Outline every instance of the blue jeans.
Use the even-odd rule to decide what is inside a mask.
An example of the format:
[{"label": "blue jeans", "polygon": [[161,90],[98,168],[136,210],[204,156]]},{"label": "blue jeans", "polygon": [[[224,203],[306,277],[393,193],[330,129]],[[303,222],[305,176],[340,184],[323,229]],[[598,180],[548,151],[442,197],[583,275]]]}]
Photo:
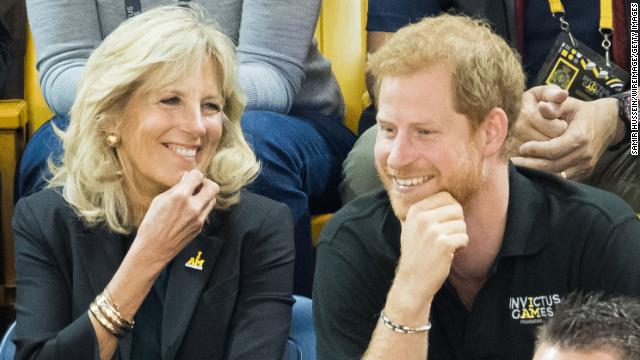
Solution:
[{"label": "blue jeans", "polygon": [[[297,109],[288,115],[264,111],[247,111],[243,116],[241,124],[245,135],[261,163],[261,172],[256,181],[248,187],[252,191],[288,205],[292,211],[295,227],[296,256],[294,282],[294,293],[311,297],[315,255],[311,242],[310,215],[335,211],[341,206],[337,190],[341,179],[341,171],[342,163],[355,142],[355,136],[342,124],[341,119],[328,117],[311,111]],[[46,186],[46,179],[51,178],[46,161],[50,156],[55,160],[62,155],[62,147],[52,128],[53,123],[64,131],[68,124],[68,118],[64,116],[56,116],[41,126],[27,144],[20,164],[16,172],[15,200],[35,192]]]},{"label": "blue jeans", "polygon": [[341,205],[337,189],[341,179],[341,171],[342,163],[355,142],[355,137],[343,124],[339,118],[334,118],[303,110],[293,110],[290,115],[264,111],[247,111],[243,116],[241,124],[245,137],[254,150],[261,163],[261,171],[257,179],[248,187],[252,191],[288,205],[293,212],[296,253],[294,283],[294,293],[310,297],[311,293],[315,258],[315,253],[311,243],[310,215],[336,211]]},{"label": "blue jeans", "polygon": [[46,180],[51,177],[48,167],[48,160],[50,156],[56,163],[61,158],[63,150],[61,140],[54,134],[53,124],[62,130],[66,130],[69,120],[66,116],[57,115],[40,126],[30,139],[27,144],[23,152],[19,165],[16,169],[14,191],[14,201],[17,202],[20,198],[36,192],[44,188],[47,184]]}]

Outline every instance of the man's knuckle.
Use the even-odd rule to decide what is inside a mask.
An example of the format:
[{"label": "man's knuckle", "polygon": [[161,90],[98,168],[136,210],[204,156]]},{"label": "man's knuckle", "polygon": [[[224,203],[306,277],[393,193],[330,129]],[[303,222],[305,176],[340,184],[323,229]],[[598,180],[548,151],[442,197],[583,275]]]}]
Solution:
[{"label": "man's knuckle", "polygon": [[414,216],[419,226],[426,226],[432,223],[432,215],[427,212],[420,212]]}]

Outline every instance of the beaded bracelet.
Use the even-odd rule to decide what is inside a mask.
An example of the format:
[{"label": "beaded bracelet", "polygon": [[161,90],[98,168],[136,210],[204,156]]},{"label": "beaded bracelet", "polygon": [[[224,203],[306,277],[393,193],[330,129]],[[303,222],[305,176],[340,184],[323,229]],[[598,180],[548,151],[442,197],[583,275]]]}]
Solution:
[{"label": "beaded bracelet", "polygon": [[397,323],[388,318],[382,310],[380,314],[380,319],[383,321],[384,325],[395,332],[405,334],[409,334],[425,332],[429,331],[431,328],[431,323],[428,321],[426,325],[421,327],[416,328],[403,325]]}]

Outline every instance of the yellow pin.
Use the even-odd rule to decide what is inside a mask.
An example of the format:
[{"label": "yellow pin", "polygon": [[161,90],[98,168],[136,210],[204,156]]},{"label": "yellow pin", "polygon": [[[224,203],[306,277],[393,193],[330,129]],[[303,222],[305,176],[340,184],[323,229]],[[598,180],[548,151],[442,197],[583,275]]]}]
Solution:
[{"label": "yellow pin", "polygon": [[202,252],[203,251],[198,251],[197,255],[195,257],[191,257],[185,264],[185,268],[186,267],[198,270],[202,270],[205,259],[201,258]]}]

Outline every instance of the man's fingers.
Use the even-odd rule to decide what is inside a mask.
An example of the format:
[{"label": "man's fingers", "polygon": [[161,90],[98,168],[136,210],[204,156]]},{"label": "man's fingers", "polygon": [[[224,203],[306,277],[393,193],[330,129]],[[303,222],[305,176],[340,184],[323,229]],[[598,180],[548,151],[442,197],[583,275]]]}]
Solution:
[{"label": "man's fingers", "polygon": [[419,213],[421,217],[422,216],[429,222],[440,222],[438,223],[450,222],[463,219],[463,212],[462,208],[460,204],[456,202],[457,203],[449,204],[443,206]]},{"label": "man's fingers", "polygon": [[443,224],[446,228],[446,233],[451,235],[461,233],[465,233],[466,235],[467,228],[466,223],[462,220],[457,220],[449,221]]},{"label": "man's fingers", "polygon": [[449,235],[449,239],[451,246],[452,246],[457,250],[459,250],[467,246],[467,245],[469,241],[467,233],[459,233],[455,234]]},{"label": "man's fingers", "polygon": [[428,197],[419,201],[411,206],[408,212],[407,217],[414,213],[424,212],[447,205],[452,204],[456,204],[458,203],[451,194],[445,191],[441,191],[441,192],[431,195]]},{"label": "man's fingers", "polygon": [[537,116],[531,119],[531,125],[537,133],[541,134],[541,136],[534,137],[532,136],[525,140],[529,141],[533,140],[537,140],[539,141],[552,139],[561,136],[565,132],[568,127],[567,122],[563,120],[555,118],[546,118],[539,116]]},{"label": "man's fingers", "polygon": [[544,119],[551,120],[559,118],[562,114],[561,109],[561,105],[551,102],[543,101],[537,103],[537,109],[539,113]]},{"label": "man's fingers", "polygon": [[519,157],[514,157],[510,159],[515,165],[527,167],[546,171],[560,174],[559,173],[571,165],[571,161],[565,158],[560,159],[556,160],[543,159],[539,158]]},{"label": "man's fingers", "polygon": [[576,151],[580,144],[575,142],[570,136],[562,136],[546,141],[532,141],[525,143],[520,147],[519,151],[522,156],[529,157],[534,157],[554,160],[563,157]]},{"label": "man's fingers", "polygon": [[548,85],[538,86],[528,90],[534,97],[538,101],[542,101],[551,102],[559,104],[566,100],[568,96],[568,92],[553,84]]},{"label": "man's fingers", "polygon": [[529,141],[536,140],[541,141],[548,140],[552,137],[546,135],[537,128],[540,127],[544,127],[544,122],[548,120],[546,120],[536,116],[532,116],[526,119],[524,118],[519,118],[518,120],[514,125],[514,137],[518,139],[522,143]]}]

